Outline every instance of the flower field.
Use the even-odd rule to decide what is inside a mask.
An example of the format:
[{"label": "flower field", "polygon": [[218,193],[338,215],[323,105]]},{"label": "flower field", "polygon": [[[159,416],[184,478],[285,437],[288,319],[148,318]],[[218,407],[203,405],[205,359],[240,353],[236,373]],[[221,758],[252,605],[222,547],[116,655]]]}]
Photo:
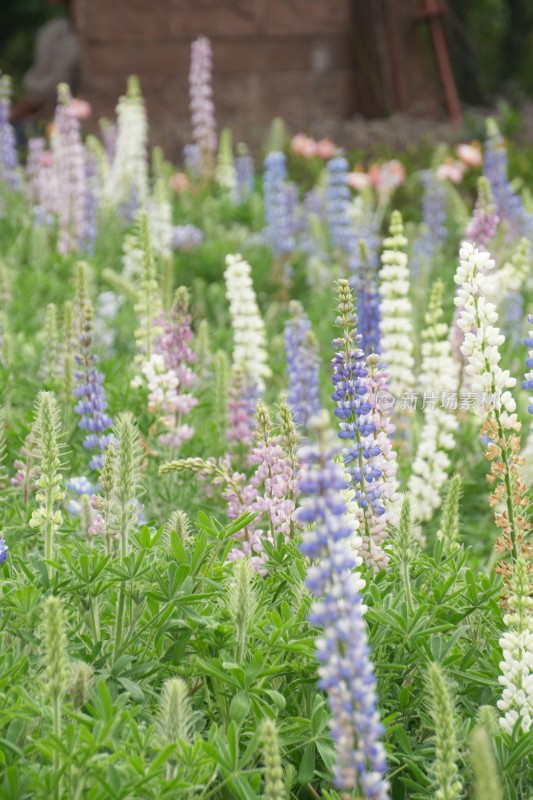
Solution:
[{"label": "flower field", "polygon": [[288,135],[280,121],[274,121],[265,152],[255,155],[215,125],[209,41],[202,38],[193,44],[190,79],[192,137],[178,169],[148,145],[148,122],[140,87],[133,77],[117,108],[117,119],[92,136],[82,130],[89,109],[61,84],[55,120],[44,138],[30,138],[27,153],[17,152],[8,117],[11,90],[6,75],[0,83],[0,799],[25,799],[350,800],[531,800],[533,796],[533,574],[529,508],[533,458],[533,349],[532,284],[533,206],[530,194],[508,168],[506,143],[494,121],[488,120],[484,142],[439,149],[415,170],[398,158],[356,162],[330,141]]}]

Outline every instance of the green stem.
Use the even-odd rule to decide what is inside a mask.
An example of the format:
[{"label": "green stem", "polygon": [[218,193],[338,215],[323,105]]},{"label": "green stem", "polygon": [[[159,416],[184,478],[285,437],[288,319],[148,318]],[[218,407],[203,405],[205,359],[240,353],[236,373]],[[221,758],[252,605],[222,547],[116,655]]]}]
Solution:
[{"label": "green stem", "polygon": [[123,589],[122,585],[119,591],[119,596],[116,615],[116,620],[114,644],[114,648],[113,663],[117,660],[122,640],[123,624],[124,617],[125,597],[124,587]]},{"label": "green stem", "polygon": [[[512,551],[513,558],[518,558],[518,546],[516,524],[513,504],[512,499],[512,482],[510,470],[510,465],[507,452],[507,442],[501,422],[499,409],[495,408],[494,415],[496,420],[498,432],[500,452],[505,471],[504,481],[506,489],[506,504],[508,513]],[[485,369],[493,376],[491,363],[485,355],[485,347],[483,342],[482,347],[482,351],[485,361]],[[478,298],[476,294],[474,297],[474,304],[476,315],[476,323],[480,328],[480,321],[478,311]],[[493,395],[499,395],[495,383],[494,376],[492,380],[491,390]]]},{"label": "green stem", "polygon": [[92,631],[95,641],[98,641],[100,638],[100,628],[98,610],[97,605],[97,601],[94,597],[90,597],[90,615],[91,621]]},{"label": "green stem", "polygon": [[412,593],[410,576],[409,563],[407,559],[403,558],[401,562],[402,573],[403,581],[405,589],[406,597],[409,610],[412,614],[414,611],[414,605]]},{"label": "green stem", "polygon": [[[54,736],[60,739],[62,727],[61,722],[61,698],[59,694],[56,694],[52,699],[52,723]],[[58,800],[61,795],[61,782],[59,776],[61,760],[60,759],[60,754],[57,744],[54,749],[53,760],[53,765],[54,775],[57,779],[57,783],[54,792],[54,797]]]},{"label": "green stem", "polygon": [[[506,503],[508,514],[513,558],[517,560],[519,553],[514,508],[512,500],[512,484],[510,470],[510,466],[507,451],[507,446],[501,445],[501,455],[505,470],[505,476],[504,480],[506,488]],[[498,435],[501,442],[506,442],[503,429],[501,422],[499,411],[495,410],[495,416],[498,428]]]}]

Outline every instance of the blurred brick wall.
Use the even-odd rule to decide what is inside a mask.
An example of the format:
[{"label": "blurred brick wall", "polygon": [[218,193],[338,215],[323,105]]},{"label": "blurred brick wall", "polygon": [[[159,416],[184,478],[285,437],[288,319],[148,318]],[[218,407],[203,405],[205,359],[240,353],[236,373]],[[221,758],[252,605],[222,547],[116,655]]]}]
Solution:
[{"label": "blurred brick wall", "polygon": [[257,144],[273,116],[282,116],[293,130],[300,129],[319,136],[325,130],[332,132],[332,122],[359,113],[370,117],[396,110],[405,110],[422,96],[435,106],[435,83],[416,55],[410,13],[417,0],[75,0],[76,22],[83,48],[84,72],[83,95],[93,103],[95,115],[112,117],[118,96],[124,92],[128,75],[138,74],[148,107],[153,141],[162,144],[169,156],[175,158],[190,135],[188,116],[188,73],[191,42],[200,34],[211,37],[214,54],[214,97],[219,128],[230,125],[237,139]]},{"label": "blurred brick wall", "polygon": [[188,72],[191,41],[201,34],[211,37],[214,54],[214,94],[219,127],[231,125],[239,136],[252,136],[275,116],[282,116],[294,125],[308,128],[326,118],[346,118],[360,105],[355,90],[355,68],[351,0],[76,0],[77,25],[82,43],[84,64],[84,94],[93,104],[97,115],[112,116],[118,96],[124,92],[127,76],[134,73],[140,78],[156,139],[164,144],[171,156],[188,137]]}]

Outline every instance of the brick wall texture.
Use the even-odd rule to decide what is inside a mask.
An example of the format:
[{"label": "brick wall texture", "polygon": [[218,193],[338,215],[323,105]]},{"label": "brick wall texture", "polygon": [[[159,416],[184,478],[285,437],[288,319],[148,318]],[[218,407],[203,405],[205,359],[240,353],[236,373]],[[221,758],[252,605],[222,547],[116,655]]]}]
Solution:
[{"label": "brick wall texture", "polygon": [[[238,138],[253,142],[274,116],[283,116],[293,129],[319,130],[321,122],[347,118],[357,112],[374,117],[385,110],[376,88],[376,75],[381,67],[375,61],[375,48],[365,49],[365,41],[373,30],[365,28],[357,18],[359,4],[353,0],[76,0],[76,22],[82,45],[84,68],[83,94],[92,102],[97,116],[112,116],[118,96],[124,92],[128,74],[138,74],[146,100],[155,141],[162,144],[170,156],[175,156],[190,134],[188,126],[188,73],[191,42],[201,34],[211,38],[214,56],[214,92],[218,125],[232,127]],[[363,0],[367,8],[388,0]],[[364,22],[368,27],[371,23],[366,14]]]}]

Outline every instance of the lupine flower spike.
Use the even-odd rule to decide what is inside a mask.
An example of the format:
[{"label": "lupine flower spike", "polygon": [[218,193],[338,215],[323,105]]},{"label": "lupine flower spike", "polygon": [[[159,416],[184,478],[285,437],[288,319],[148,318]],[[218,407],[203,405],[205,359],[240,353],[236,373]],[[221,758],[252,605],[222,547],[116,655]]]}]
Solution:
[{"label": "lupine flower spike", "polygon": [[[164,683],[160,698],[159,710],[157,726],[157,735],[159,746],[165,747],[171,744],[182,743],[188,743],[192,742],[194,718],[190,696],[185,681],[180,678],[171,678]],[[169,757],[167,764],[167,780],[172,780],[177,774],[178,764],[175,757]]]},{"label": "lupine flower spike", "polygon": [[424,190],[422,209],[423,215],[422,231],[413,244],[412,263],[412,273],[414,281],[419,279],[431,265],[433,260],[439,253],[447,237],[446,216],[446,209],[448,194],[445,183],[437,177],[433,171],[427,170],[422,173],[422,179]]},{"label": "lupine flower spike", "polygon": [[361,528],[365,558],[377,570],[386,564],[387,559],[382,547],[386,534],[386,527],[382,518],[387,513],[384,504],[382,479],[383,475],[382,452],[372,413],[364,354],[359,345],[361,336],[357,333],[357,318],[351,290],[347,281],[341,278],[337,283],[338,299],[336,326],[341,330],[341,337],[333,341],[336,352],[332,362],[333,399],[337,406],[334,413],[340,421],[339,437],[346,443],[343,452],[344,462],[355,491],[354,496]]},{"label": "lupine flower spike", "polygon": [[470,736],[470,753],[474,776],[475,794],[476,800],[504,800],[502,787],[498,772],[492,740],[484,726],[477,726]]},{"label": "lupine flower spike", "polygon": [[264,388],[264,381],[272,374],[267,362],[266,339],[264,322],[260,315],[251,275],[251,266],[238,255],[227,255],[226,260],[226,269],[224,273],[226,284],[226,294],[229,304],[233,330],[233,365],[242,367],[251,384],[252,390],[261,395]]},{"label": "lupine flower spike", "polygon": [[[61,711],[62,701],[67,689],[68,681],[63,612],[61,601],[55,597],[51,596],[46,599],[44,606],[45,636],[46,690],[51,704],[53,731],[54,736],[60,739],[62,731],[62,715]],[[56,746],[53,750],[54,770],[55,775],[60,776],[60,767],[61,751]],[[62,791],[59,789],[58,797]]]},{"label": "lupine flower spike", "polygon": [[148,126],[145,107],[138,79],[131,75],[128,81],[127,94],[120,98],[117,107],[117,116],[118,124],[115,153],[105,189],[106,202],[115,207],[123,207],[128,217],[133,218],[138,206],[142,207],[146,201],[149,189],[148,176],[147,144]]},{"label": "lupine flower spike", "polygon": [[526,734],[533,728],[533,604],[530,572],[525,557],[519,556],[515,563],[511,581],[511,594],[508,600],[506,613],[504,619],[507,629],[499,643],[503,653],[503,659],[500,664],[501,674],[498,680],[503,688],[503,694],[496,706],[505,714],[500,718],[500,725],[508,734],[512,734],[516,725]]},{"label": "lupine flower spike", "polygon": [[215,114],[212,85],[212,49],[210,40],[202,35],[192,43],[189,79],[190,107],[193,138],[200,154],[202,172],[207,178],[212,174],[217,145]]},{"label": "lupine flower spike", "polygon": [[236,186],[236,173],[233,154],[233,147],[232,134],[230,129],[226,128],[220,134],[216,173],[216,180],[219,186],[228,193],[234,193]]},{"label": "lupine flower spike", "polygon": [[80,124],[73,110],[70,89],[66,84],[58,84],[58,105],[56,113],[54,133],[52,143],[57,183],[57,209],[60,230],[58,250],[64,254],[85,248],[87,232],[87,193],[85,152],[81,138]]},{"label": "lupine flower spike", "polygon": [[274,256],[278,259],[290,253],[294,248],[294,241],[289,228],[290,216],[287,199],[286,186],[287,169],[285,155],[280,152],[271,152],[266,157],[264,167],[264,199],[266,230],[266,234],[273,250]]},{"label": "lupine flower spike", "polygon": [[512,235],[526,236],[529,240],[533,242],[533,217],[525,208],[521,198],[514,191],[508,178],[506,146],[496,123],[493,119],[487,119],[487,137],[485,146],[484,173],[490,184],[496,204],[499,218],[506,223]]},{"label": "lupine flower spike", "polygon": [[110,433],[106,433],[112,426],[112,419],[107,413],[107,404],[103,384],[104,375],[97,370],[98,358],[93,349],[93,310],[91,304],[86,300],[84,314],[83,329],[79,345],[79,351],[75,358],[77,368],[74,373],[76,383],[73,394],[78,400],[73,410],[81,417],[77,427],[86,432],[83,444],[84,448],[90,451],[97,451],[89,463],[90,469],[98,469],[101,465],[101,452],[106,446],[110,438]]},{"label": "lupine flower spike", "polygon": [[330,232],[332,246],[347,255],[351,252],[353,233],[351,226],[349,213],[350,191],[347,183],[348,167],[348,162],[342,155],[329,160],[327,167],[328,180],[327,189],[327,216]]},{"label": "lupine flower spike", "polygon": [[479,249],[487,249],[490,242],[496,233],[499,223],[499,219],[494,199],[489,181],[486,176],[481,176],[478,180],[478,195],[473,214],[465,233],[465,240],[477,245]]},{"label": "lupine flower spike", "polygon": [[311,623],[323,629],[323,635],[316,642],[321,689],[326,692],[331,713],[330,727],[337,755],[335,770],[336,788],[356,791],[369,800],[386,800],[389,796],[389,785],[385,778],[386,768],[385,752],[380,740],[382,731],[377,708],[376,683],[369,654],[361,594],[364,583],[355,568],[361,563],[351,546],[353,531],[342,494],[346,486],[341,470],[332,460],[337,449],[328,430],[327,414],[323,411],[309,422],[319,444],[301,448],[303,471],[299,487],[306,497],[298,514],[299,523],[306,525],[302,546],[303,554],[314,562],[309,569],[306,584],[315,599],[310,617]]},{"label": "lupine flower spike", "polygon": [[15,190],[20,188],[20,178],[18,172],[18,159],[16,147],[14,130],[9,121],[11,102],[11,82],[9,76],[0,74],[0,185],[4,182],[9,186]]},{"label": "lupine flower spike", "polygon": [[61,431],[59,406],[55,397],[51,392],[40,392],[37,397],[35,415],[35,421],[32,432],[32,445],[40,460],[40,473],[35,483],[37,490],[36,498],[38,505],[33,512],[30,522],[30,527],[40,529],[43,535],[45,560],[49,561],[53,560],[55,535],[63,520],[61,512],[58,507],[65,495],[62,478],[60,471]]},{"label": "lupine flower spike", "polygon": [[261,730],[263,746],[264,774],[265,779],[264,796],[265,800],[286,800],[287,794],[284,782],[282,765],[276,726],[272,720],[265,720],[262,725]]},{"label": "lupine flower spike", "polygon": [[292,411],[295,423],[305,428],[309,419],[320,411],[320,392],[319,381],[320,359],[317,340],[312,331],[310,322],[301,305],[298,301],[291,301],[289,308],[292,315],[285,326],[285,346],[287,362],[288,382],[289,383],[287,401]]},{"label": "lupine flower spike", "polygon": [[442,281],[436,281],[431,292],[428,309],[425,316],[426,327],[422,334],[422,362],[419,381],[423,391],[424,423],[420,434],[418,447],[409,482],[409,487],[415,516],[421,521],[429,520],[441,502],[440,492],[446,481],[451,461],[448,454],[455,446],[455,433],[458,423],[453,407],[446,406],[445,398],[448,392],[453,398],[453,393],[458,387],[458,365],[453,357],[448,335],[448,326],[443,321],[442,299],[444,287]]},{"label": "lupine flower spike", "polygon": [[452,703],[443,673],[440,665],[434,663],[429,666],[427,682],[431,706],[431,711],[435,727],[435,759],[434,768],[436,788],[434,796],[440,800],[459,800],[462,794],[462,787],[457,766],[458,757],[454,713]]},{"label": "lupine flower spike", "polygon": [[397,210],[392,213],[389,237],[383,241],[384,248],[381,258],[382,263],[379,292],[381,296],[381,346],[384,361],[389,373],[391,390],[396,397],[412,389],[414,382],[413,330],[412,323],[413,312],[409,296],[410,283],[406,252],[407,240],[404,234],[402,217]]},{"label": "lupine flower spike", "polygon": [[[524,534],[532,528],[522,509],[528,505],[525,487],[518,469],[521,463],[518,453],[520,442],[517,434],[521,427],[516,414],[516,405],[510,390],[516,384],[508,370],[502,370],[499,364],[501,356],[499,350],[505,339],[497,326],[498,316],[494,304],[485,299],[493,293],[489,271],[496,265],[489,253],[480,250],[465,241],[460,248],[460,262],[454,281],[460,286],[454,303],[461,311],[457,326],[464,332],[464,341],[460,351],[469,360],[465,370],[472,380],[472,390],[486,406],[487,419],[481,432],[491,439],[485,456],[492,462],[488,482],[495,485],[491,498],[491,505],[499,509],[503,503],[504,510],[496,510],[496,525],[502,529],[502,535],[496,546],[499,552],[511,552],[514,558],[518,557],[523,541]],[[501,564],[499,568],[508,579],[509,575],[508,565]]]}]

